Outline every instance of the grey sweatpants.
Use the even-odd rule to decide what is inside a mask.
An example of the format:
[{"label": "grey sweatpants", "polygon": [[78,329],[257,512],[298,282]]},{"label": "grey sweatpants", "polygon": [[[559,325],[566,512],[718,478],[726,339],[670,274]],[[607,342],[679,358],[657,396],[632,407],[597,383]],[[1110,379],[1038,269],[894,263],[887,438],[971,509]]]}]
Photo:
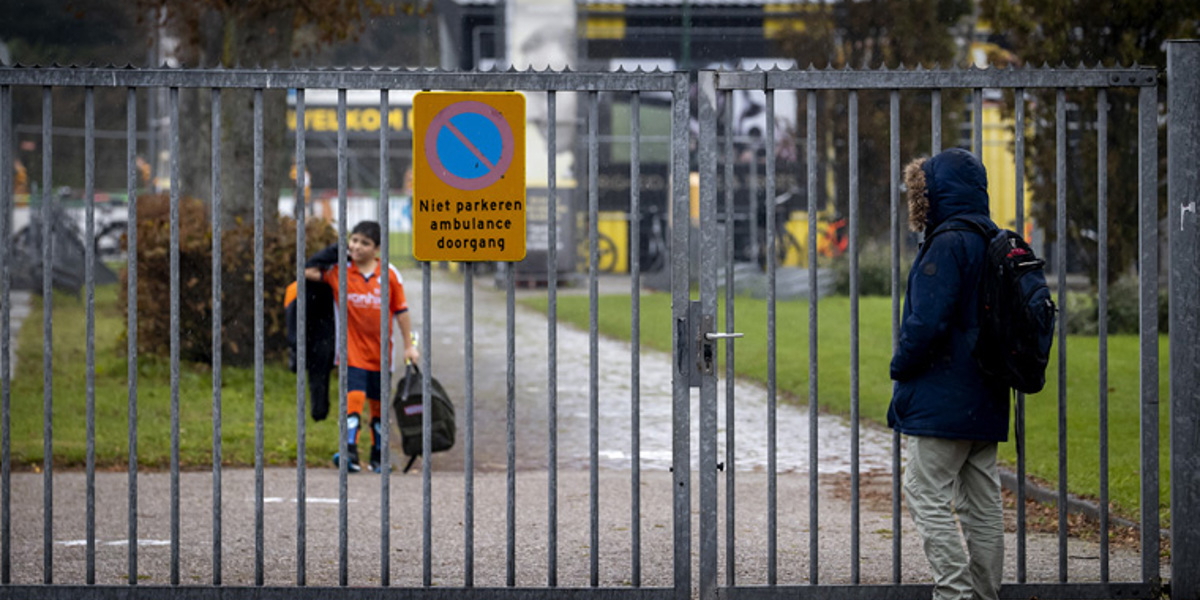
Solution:
[{"label": "grey sweatpants", "polygon": [[[996,460],[998,443],[913,436],[908,438],[908,460],[904,475],[904,492],[910,512],[923,542],[923,547],[935,579],[934,600],[997,600],[1003,571],[1004,550],[1002,501]],[[961,537],[955,521],[955,514],[963,527]]]}]

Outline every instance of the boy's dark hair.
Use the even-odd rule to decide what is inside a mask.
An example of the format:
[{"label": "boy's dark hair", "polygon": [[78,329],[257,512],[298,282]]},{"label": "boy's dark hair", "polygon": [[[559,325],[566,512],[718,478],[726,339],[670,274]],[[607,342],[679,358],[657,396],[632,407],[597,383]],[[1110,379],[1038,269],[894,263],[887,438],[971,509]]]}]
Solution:
[{"label": "boy's dark hair", "polygon": [[355,225],[350,234],[359,234],[369,238],[377,247],[381,245],[381,227],[377,221],[362,221]]}]

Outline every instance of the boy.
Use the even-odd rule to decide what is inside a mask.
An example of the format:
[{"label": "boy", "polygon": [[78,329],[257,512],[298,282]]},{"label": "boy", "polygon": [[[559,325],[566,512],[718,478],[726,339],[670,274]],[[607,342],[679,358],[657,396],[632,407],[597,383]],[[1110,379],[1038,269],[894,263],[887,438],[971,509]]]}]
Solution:
[{"label": "boy", "polygon": [[[346,265],[347,342],[347,468],[351,473],[360,471],[358,445],[361,417],[365,401],[369,401],[372,416],[371,423],[372,446],[369,467],[374,472],[380,472],[381,457],[380,438],[381,432],[380,343],[381,278],[384,271],[388,274],[389,296],[389,311],[400,328],[405,360],[415,364],[421,356],[411,340],[411,324],[400,274],[394,266],[388,264],[385,271],[379,259],[380,225],[373,221],[362,221],[353,228],[347,244],[348,261]],[[306,278],[313,281],[323,281],[331,286],[336,303],[339,299],[339,275],[335,245],[320,252],[309,261],[305,271]],[[339,466],[340,457],[335,453],[332,461]]]}]

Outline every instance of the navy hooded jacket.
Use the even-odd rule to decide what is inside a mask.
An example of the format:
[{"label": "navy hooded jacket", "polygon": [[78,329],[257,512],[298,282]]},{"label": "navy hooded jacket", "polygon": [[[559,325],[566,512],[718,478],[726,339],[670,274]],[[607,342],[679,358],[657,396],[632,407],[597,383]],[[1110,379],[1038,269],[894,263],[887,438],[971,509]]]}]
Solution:
[{"label": "navy hooded jacket", "polygon": [[895,380],[893,397],[888,412],[888,425],[903,434],[930,437],[992,441],[1007,441],[1009,408],[1007,387],[985,379],[972,354],[979,332],[979,285],[987,244],[984,237],[972,231],[954,230],[931,234],[950,219],[975,221],[993,232],[998,228],[989,218],[986,171],[976,156],[962,149],[950,149],[925,161],[920,167],[923,174],[926,205],[909,207],[919,227],[923,208],[923,223],[928,242],[921,248],[910,270],[899,339],[890,367],[891,378]]}]

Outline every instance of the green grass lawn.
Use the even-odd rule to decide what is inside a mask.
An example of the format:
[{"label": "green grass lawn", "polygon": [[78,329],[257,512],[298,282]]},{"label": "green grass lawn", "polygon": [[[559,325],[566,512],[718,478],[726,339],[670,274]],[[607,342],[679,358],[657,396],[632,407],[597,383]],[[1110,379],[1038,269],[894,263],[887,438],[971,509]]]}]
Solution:
[{"label": "green grass lawn", "polygon": [[398,268],[403,269],[419,268],[419,264],[415,260],[412,255],[412,246],[411,233],[399,232],[391,232],[389,235],[389,252],[390,262]]},{"label": "green grass lawn", "polygon": [[[53,451],[56,466],[81,466],[86,464],[86,307],[83,299],[56,293],[53,311]],[[95,377],[96,419],[96,462],[100,469],[122,469],[128,465],[128,385],[124,320],[114,284],[96,289],[96,373]],[[31,315],[26,319],[19,334],[18,361],[11,386],[11,449],[14,466],[39,468],[43,459],[43,412],[42,299],[34,295]],[[148,467],[166,467],[170,465],[171,433],[170,358],[142,356],[138,362],[138,462]],[[208,365],[183,363],[180,370],[180,458],[184,468],[206,468],[212,463],[212,370]],[[227,367],[222,369],[222,453],[224,465],[254,465],[255,456],[255,370]],[[264,456],[267,464],[296,464],[296,377],[283,364],[268,364],[264,370]],[[328,466],[337,447],[338,423],[333,418],[317,423],[307,418],[307,461],[309,465]],[[330,389],[337,390],[336,373]]]},{"label": "green grass lawn", "polygon": [[[1118,513],[1136,519],[1139,503],[1139,368],[1137,336],[1125,335],[1109,337],[1109,497]],[[1067,346],[1068,487],[1073,493],[1092,498],[1099,496],[1099,354],[1097,337],[1069,336]],[[892,388],[888,370],[891,354],[891,302],[889,297],[860,298],[860,417],[884,425]],[[829,297],[818,303],[819,406],[826,412],[848,415],[850,408],[850,305],[848,297]],[[783,402],[806,403],[808,394],[808,303],[804,301],[779,301],[776,310],[777,390]],[[1047,387],[1041,393],[1027,397],[1027,472],[1058,487],[1058,367],[1056,346],[1049,369]],[[765,383],[767,362],[766,301],[740,296],[735,303],[735,330],[746,334],[737,342],[736,369],[738,376]],[[671,296],[663,292],[641,296],[641,337],[643,345],[665,352],[670,350]],[[1160,506],[1165,520],[1169,516],[1169,439],[1167,338],[1159,337]],[[600,297],[599,328],[603,335],[626,340],[631,337],[631,297],[616,295]],[[589,307],[587,296],[558,296],[559,321],[588,329]],[[1001,444],[1001,460],[1016,465],[1015,443]],[[528,306],[545,311],[547,299],[535,297],[524,301]],[[718,311],[724,331],[724,301]],[[716,353],[723,359],[723,348]]]}]

